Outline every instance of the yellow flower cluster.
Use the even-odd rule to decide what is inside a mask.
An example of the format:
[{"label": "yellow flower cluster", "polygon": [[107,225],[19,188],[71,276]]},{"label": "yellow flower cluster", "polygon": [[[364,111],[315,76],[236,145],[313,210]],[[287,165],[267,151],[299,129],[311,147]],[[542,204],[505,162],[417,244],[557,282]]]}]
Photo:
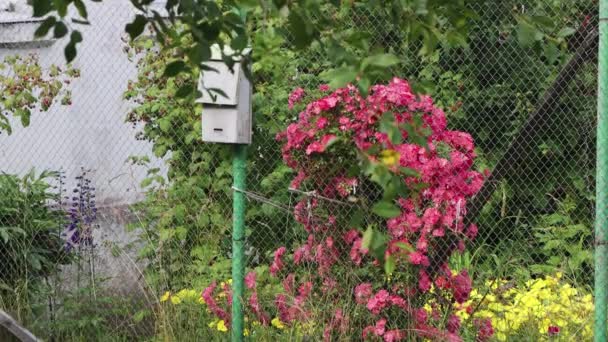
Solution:
[{"label": "yellow flower cluster", "polygon": [[593,313],[593,299],[591,295],[582,292],[561,279],[563,275],[559,273],[555,275],[527,281],[524,286],[517,287],[505,280],[497,280],[486,282],[489,291],[478,291],[474,289],[471,293],[470,299],[459,308],[457,314],[463,321],[469,319],[469,315],[466,309],[472,310],[473,318],[487,318],[491,319],[496,338],[501,341],[506,341],[511,336],[519,333],[528,334],[532,332],[541,336],[549,336],[549,327],[552,327],[554,338],[565,341],[572,340],[588,340],[592,339]]},{"label": "yellow flower cluster", "polygon": [[272,327],[273,326],[278,329],[284,329],[285,327],[285,326],[281,320],[277,317],[276,317],[271,320]]},{"label": "yellow flower cluster", "polygon": [[[208,325],[209,328],[215,329],[223,333],[229,332],[228,331],[228,327],[226,326],[226,322],[223,320],[217,320],[210,322]],[[244,337],[245,336],[249,336],[250,335],[250,331],[249,330],[245,328],[243,332]]]},{"label": "yellow flower cluster", "polygon": [[189,303],[193,303],[197,302],[201,304],[205,304],[205,301],[201,298],[200,293],[195,290],[191,289],[183,289],[174,294],[168,291],[163,294],[160,298],[160,302],[165,302],[170,301],[172,304],[177,305],[185,302]]}]

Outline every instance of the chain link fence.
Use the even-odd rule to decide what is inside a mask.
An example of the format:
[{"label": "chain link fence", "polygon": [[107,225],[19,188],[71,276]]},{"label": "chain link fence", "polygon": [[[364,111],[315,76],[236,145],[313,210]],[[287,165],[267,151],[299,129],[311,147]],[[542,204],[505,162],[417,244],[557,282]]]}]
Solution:
[{"label": "chain link fence", "polygon": [[[83,28],[84,39],[71,70],[64,65],[62,41],[31,41],[33,22],[18,15],[21,4],[3,9],[0,25],[19,33],[1,43],[0,57],[20,56],[22,62],[4,63],[2,78],[4,109],[12,95],[11,88],[33,79],[50,83],[62,76],[57,89],[33,88],[32,95],[51,102],[34,107],[28,128],[17,118],[9,119],[13,134],[0,133],[0,261],[0,307],[41,338],[51,341],[226,340],[230,335],[232,190],[231,147],[201,142],[200,106],[174,97],[178,85],[195,77],[183,74],[170,81],[161,76],[172,52],[159,51],[148,36],[130,44],[123,30],[135,13],[128,2],[91,3],[91,26]],[[470,298],[455,307],[463,330],[490,318],[496,340],[588,340],[592,337],[593,231],[595,207],[595,145],[597,86],[597,4],[593,1],[536,1],[471,2],[476,15],[467,48],[449,48],[441,43],[435,52],[422,56],[386,16],[363,7],[347,18],[336,15],[336,24],[366,30],[373,47],[395,53],[401,60],[392,74],[409,81],[415,90],[432,95],[435,105],[444,110],[449,129],[470,133],[475,143],[474,169],[485,174],[484,185],[456,214],[478,226],[478,234],[463,253],[453,253],[455,241],[435,246],[438,259],[446,261],[455,274],[466,269],[473,280]],[[376,183],[361,178],[349,187],[346,196],[325,193],[318,187],[332,179],[314,179],[295,190],[291,183],[297,174],[285,164],[279,134],[298,119],[298,111],[286,110],[291,91],[299,87],[313,95],[323,83],[319,75],[330,66],[318,46],[295,53],[260,30],[254,34],[254,135],[248,150],[246,236],[247,277],[245,331],[250,340],[284,339],[289,340],[360,340],[365,327],[381,328],[362,313],[369,305],[357,303],[356,286],[382,278],[382,287],[400,294],[398,273],[388,277],[381,266],[373,270],[357,267],[358,250],[345,235],[354,227],[361,237],[369,226],[386,231],[385,220],[360,209],[383,197]],[[546,33],[528,46],[521,46],[523,16],[543,25]],[[299,310],[314,324],[291,324],[280,308]],[[434,316],[441,302],[411,303],[424,309],[430,320],[448,319]],[[412,313],[394,308],[381,314],[404,323]],[[275,46],[276,55],[255,56],[255,45]],[[405,329],[398,336],[406,340],[423,339],[416,332]],[[302,223],[332,227],[312,234]],[[32,69],[25,68],[29,54],[38,56]],[[306,260],[290,270],[295,255]],[[480,337],[466,331],[461,334],[466,341]],[[328,265],[318,262],[322,254],[330,253]],[[0,330],[0,341],[10,337]],[[250,272],[256,271],[255,288]]]}]

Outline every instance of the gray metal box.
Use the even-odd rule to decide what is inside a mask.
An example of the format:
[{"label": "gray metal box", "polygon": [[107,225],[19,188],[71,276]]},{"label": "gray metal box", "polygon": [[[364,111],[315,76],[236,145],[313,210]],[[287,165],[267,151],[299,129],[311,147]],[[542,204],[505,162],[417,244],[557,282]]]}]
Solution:
[{"label": "gray metal box", "polygon": [[[199,81],[199,89],[204,95],[196,101],[203,104],[202,119],[202,140],[208,142],[241,144],[250,144],[252,132],[252,111],[251,104],[252,88],[250,82],[245,75],[239,62],[233,66],[234,74],[223,61],[213,60],[205,63],[219,72],[208,71],[203,73]],[[216,96],[215,101],[204,88],[219,88],[226,94],[227,98],[220,95]]]}]

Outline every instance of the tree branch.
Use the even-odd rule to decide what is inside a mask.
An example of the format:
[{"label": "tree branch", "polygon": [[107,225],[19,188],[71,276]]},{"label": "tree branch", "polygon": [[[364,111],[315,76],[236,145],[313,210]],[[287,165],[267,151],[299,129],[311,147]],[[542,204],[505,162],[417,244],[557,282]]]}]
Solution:
[{"label": "tree branch", "polygon": [[598,31],[594,30],[588,33],[584,41],[577,49],[574,55],[559,73],[552,85],[546,90],[535,112],[531,114],[519,132],[513,139],[505,153],[496,165],[493,171],[475,197],[468,203],[467,210],[466,222],[474,222],[483,207],[489,200],[496,189],[499,182],[506,176],[517,169],[517,165],[524,160],[524,151],[534,148],[535,141],[547,122],[551,119],[551,115],[559,104],[560,97],[566,92],[569,84],[584,65],[586,61],[597,56]]}]

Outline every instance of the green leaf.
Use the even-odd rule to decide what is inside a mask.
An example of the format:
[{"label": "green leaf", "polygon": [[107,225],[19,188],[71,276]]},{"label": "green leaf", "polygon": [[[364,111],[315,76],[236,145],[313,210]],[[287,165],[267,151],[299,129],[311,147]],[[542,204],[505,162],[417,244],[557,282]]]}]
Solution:
[{"label": "green leaf", "polygon": [[36,17],[42,17],[44,16],[53,10],[53,5],[52,1],[46,0],[33,0],[32,4],[33,8],[33,16]]},{"label": "green leaf", "polygon": [[76,47],[78,43],[82,42],[82,36],[80,32],[76,30],[72,31],[69,42],[66,46],[64,50],[65,57],[67,62],[70,63],[75,57],[77,52]]},{"label": "green leaf", "polygon": [[396,126],[394,114],[389,112],[385,112],[382,116],[380,120],[380,128],[381,132],[386,133],[388,136],[391,143],[396,144],[401,144],[403,136],[399,128]]},{"label": "green leaf", "polygon": [[188,85],[181,86],[174,95],[178,98],[184,98],[194,93],[194,87],[190,84],[186,84]]},{"label": "green leaf", "polygon": [[188,68],[187,67],[185,62],[181,60],[177,60],[168,64],[165,68],[163,75],[165,77],[173,77],[177,75],[181,72],[186,72]]},{"label": "green leaf", "polygon": [[517,33],[518,39],[521,45],[525,47],[531,46],[536,40],[536,35],[537,31],[536,28],[531,25],[525,21],[520,21],[517,28]]},{"label": "green leaf", "polygon": [[5,244],[8,243],[9,239],[10,239],[10,235],[8,231],[9,230],[3,227],[0,227],[0,236],[3,240]]},{"label": "green leaf", "polygon": [[[211,96],[215,97],[218,95],[228,99],[228,96],[222,89],[218,88],[208,88],[206,89],[210,94]],[[214,94],[211,94],[212,93]]]},{"label": "green leaf", "polygon": [[557,34],[557,36],[563,38],[571,35],[575,33],[576,31],[574,28],[570,27],[563,27]]},{"label": "green leaf", "polygon": [[398,64],[400,61],[395,55],[386,53],[384,54],[380,54],[368,57],[363,60],[362,64],[362,68],[366,68],[367,65],[370,65],[385,68]]},{"label": "green leaf", "polygon": [[552,43],[553,42],[549,42],[543,46],[545,47],[543,48],[545,57],[546,57],[549,64],[554,64],[557,59],[559,56],[559,49],[556,44]]},{"label": "green leaf", "polygon": [[52,0],[55,9],[61,18],[65,17],[67,15],[67,11],[68,5],[70,1],[66,0]]},{"label": "green leaf", "polygon": [[381,217],[386,218],[393,218],[398,216],[402,213],[401,212],[400,208],[393,203],[388,201],[381,201],[377,203],[372,207],[372,212]]},{"label": "green leaf", "polygon": [[30,118],[31,114],[29,110],[25,110],[21,113],[20,117],[21,121],[23,127],[28,127],[30,124]]},{"label": "green leaf", "polygon": [[365,217],[365,216],[363,211],[358,209],[352,215],[349,221],[349,228],[357,228],[361,226],[364,221]]},{"label": "green leaf", "polygon": [[293,37],[293,41],[296,48],[301,49],[307,46],[311,43],[314,38],[313,34],[309,28],[308,23],[297,11],[293,10],[288,14],[289,27],[289,31]]},{"label": "green leaf", "polygon": [[385,235],[370,226],[363,235],[362,240],[361,247],[364,249],[369,251],[370,255],[383,262],[387,245],[387,239]]},{"label": "green leaf", "polygon": [[168,132],[171,128],[171,121],[167,118],[163,118],[159,120],[159,126],[162,132]]},{"label": "green leaf", "polygon": [[202,44],[199,42],[200,43],[196,43],[193,47],[188,50],[188,56],[192,62],[196,65],[198,65],[202,62],[209,60],[211,56],[211,50],[209,45],[207,44]]},{"label": "green leaf", "polygon": [[136,312],[134,316],[133,317],[134,322],[137,323],[141,322],[147,315],[148,317],[148,310],[141,310],[137,312]]},{"label": "green leaf", "polygon": [[45,19],[39,26],[36,30],[34,34],[35,37],[43,37],[47,35],[49,30],[54,26],[56,22],[57,22],[55,17],[54,16],[50,16]]},{"label": "green leaf", "polygon": [[392,255],[388,255],[390,256],[386,257],[384,265],[385,273],[388,275],[392,275],[395,269],[396,269],[396,265],[394,257]]},{"label": "green leaf", "polygon": [[56,22],[54,28],[54,37],[57,38],[61,38],[65,36],[68,32],[68,28],[67,27],[63,22],[59,21],[60,22]]},{"label": "green leaf", "polygon": [[136,38],[142,34],[148,21],[148,20],[144,15],[138,14],[133,21],[125,26],[125,30],[129,35],[132,40]]},{"label": "green leaf", "polygon": [[367,93],[371,85],[371,80],[367,77],[362,77],[358,80],[357,85],[358,87],[360,92],[362,95],[363,96],[367,95]]},{"label": "green leaf", "polygon": [[405,176],[410,177],[420,177],[420,173],[415,169],[406,167],[399,167],[399,171]]},{"label": "green leaf", "polygon": [[248,39],[247,34],[243,33],[239,35],[232,39],[231,43],[231,47],[232,49],[237,51],[241,51],[247,47]]},{"label": "green leaf", "polygon": [[548,29],[552,29],[555,25],[555,21],[549,17],[545,16],[532,16],[531,19],[533,22]]},{"label": "green leaf", "polygon": [[83,18],[87,19],[88,17],[88,15],[86,7],[82,0],[74,0],[74,4],[78,11],[79,15]]},{"label": "green leaf", "polygon": [[414,3],[415,13],[418,15],[424,15],[428,14],[428,0],[414,0],[413,3]]},{"label": "green leaf", "polygon": [[329,70],[321,74],[321,78],[328,82],[330,87],[334,88],[339,88],[351,83],[355,80],[358,73],[353,67],[347,66]]}]

